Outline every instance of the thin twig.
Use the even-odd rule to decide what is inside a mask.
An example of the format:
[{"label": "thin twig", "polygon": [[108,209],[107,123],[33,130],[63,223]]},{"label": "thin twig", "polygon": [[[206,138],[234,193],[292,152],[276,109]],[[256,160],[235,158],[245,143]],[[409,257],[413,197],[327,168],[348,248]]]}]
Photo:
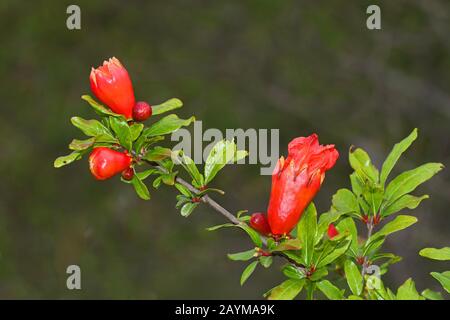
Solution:
[{"label": "thin twig", "polygon": [[[223,207],[208,195],[204,195],[200,198],[202,202],[208,205],[216,211],[223,215],[225,217],[231,222],[236,225],[243,223],[237,218],[233,214]],[[184,186],[190,191],[195,194],[199,194],[201,190],[199,190],[189,183],[183,179],[177,176],[175,180],[178,183]],[[281,252],[272,252],[271,255],[274,256],[278,256],[283,258],[300,269],[305,270],[304,266],[300,264],[291,258],[290,258]],[[144,161],[157,169],[162,172],[167,173],[167,170],[164,168],[151,162],[144,160]],[[264,245],[267,245],[267,239],[264,237],[262,237],[262,241]]]}]

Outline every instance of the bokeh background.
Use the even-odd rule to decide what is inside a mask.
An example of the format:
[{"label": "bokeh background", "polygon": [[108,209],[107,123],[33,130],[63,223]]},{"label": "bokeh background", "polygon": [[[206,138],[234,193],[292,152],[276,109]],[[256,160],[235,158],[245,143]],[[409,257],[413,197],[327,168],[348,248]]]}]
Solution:
[{"label": "bokeh background", "polygon": [[[242,289],[238,282],[244,263],[228,261],[226,253],[248,249],[251,243],[237,230],[206,232],[205,227],[224,222],[221,216],[202,206],[189,219],[181,218],[176,210],[173,190],[166,187],[154,192],[150,202],[140,201],[130,187],[115,179],[98,183],[90,176],[86,159],[59,170],[53,168],[54,158],[67,152],[67,143],[81,134],[68,122],[71,116],[93,117],[93,112],[79,96],[89,92],[88,76],[91,68],[113,55],[121,59],[131,74],[138,98],[155,104],[175,96],[185,101],[181,116],[193,115],[204,121],[204,128],[280,128],[281,153],[286,153],[286,145],[293,137],[318,132],[322,143],[335,143],[342,156],[328,176],[315,202],[322,213],[329,208],[331,195],[340,187],[349,186],[347,151],[352,144],[366,148],[379,167],[393,145],[418,126],[420,137],[399,163],[394,174],[429,161],[438,161],[448,165],[450,154],[450,54],[450,3],[444,0],[354,1],[280,1],[264,0],[242,1],[24,1],[2,0],[0,4],[0,142],[0,298],[121,298],[128,299],[241,298],[260,299],[263,292],[281,282],[280,260],[269,270],[259,269]],[[418,290],[440,288],[428,273],[433,270],[442,271],[449,266],[419,257],[418,252],[422,247],[450,245],[449,216],[450,175],[447,168],[415,193],[432,195],[414,212],[420,223],[389,238],[385,249],[405,257],[403,261],[393,266],[384,279],[394,289],[409,277],[416,279]],[[271,177],[259,175],[259,165],[229,166],[216,180],[215,185],[229,192],[219,200],[228,210],[266,210]],[[366,9],[369,4],[380,4],[382,12],[382,30],[372,32],[366,28]],[[66,290],[66,266],[78,264],[82,271],[82,291]],[[82,30],[72,32],[66,28],[66,7],[77,3],[81,8]]]}]

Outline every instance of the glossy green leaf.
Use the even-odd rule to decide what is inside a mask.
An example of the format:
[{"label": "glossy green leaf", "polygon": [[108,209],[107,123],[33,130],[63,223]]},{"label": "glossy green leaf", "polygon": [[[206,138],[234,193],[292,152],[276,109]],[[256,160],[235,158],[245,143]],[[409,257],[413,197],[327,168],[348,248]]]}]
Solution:
[{"label": "glossy green leaf", "polygon": [[386,224],[381,230],[376,233],[372,235],[371,240],[380,237],[386,236],[393,233],[404,229],[412,225],[417,222],[417,218],[412,216],[400,215],[393,220]]},{"label": "glossy green leaf", "polygon": [[207,231],[214,231],[222,228],[233,227],[238,227],[238,226],[232,223],[224,223],[226,224],[222,224],[206,228]]},{"label": "glossy green leaf", "polygon": [[444,300],[441,293],[439,292],[433,291],[429,289],[425,289],[421,294],[422,296],[429,300]]},{"label": "glossy green leaf", "polygon": [[450,260],[450,247],[444,247],[439,249],[435,248],[425,248],[423,249],[418,253],[422,256],[430,259],[446,261]]},{"label": "glossy green leaf", "polygon": [[279,251],[296,250],[298,250],[301,248],[301,244],[302,244],[301,240],[296,238],[297,239],[289,239],[284,241],[280,243],[275,247],[271,250],[272,252]]},{"label": "glossy green leaf", "polygon": [[359,148],[356,149],[350,148],[349,155],[349,159],[350,165],[359,175],[368,179],[375,183],[378,182],[379,175],[378,171],[372,163],[369,156],[363,149]]},{"label": "glossy green leaf", "polygon": [[81,98],[89,103],[99,115],[105,116],[122,117],[124,117],[122,115],[114,113],[113,111],[94,100],[91,96],[87,95],[85,95],[81,96]]},{"label": "glossy green leaf", "polygon": [[230,254],[227,255],[230,260],[239,261],[247,261],[255,257],[255,249],[251,249],[251,250],[241,252]]},{"label": "glossy green leaf", "polygon": [[256,268],[259,262],[258,261],[254,261],[248,265],[244,270],[241,276],[240,282],[241,286],[245,283],[254,271]]},{"label": "glossy green leaf", "polygon": [[387,187],[385,192],[386,206],[390,205],[402,196],[415,190],[417,186],[418,186],[428,180],[441,170],[442,170],[443,166],[441,163],[428,163],[423,165],[412,170],[407,171],[399,175],[391,181]]},{"label": "glossy green leaf", "polygon": [[143,130],[144,126],[143,124],[139,123],[135,123],[130,126],[131,138],[132,141],[135,141],[139,137]]},{"label": "glossy green leaf", "polygon": [[430,197],[428,195],[424,195],[420,197],[413,196],[409,194],[405,194],[392,203],[388,206],[382,210],[381,215],[384,216],[388,216],[394,213],[396,213],[404,209],[414,209],[420,204],[422,200],[427,199]]},{"label": "glossy green leaf", "polygon": [[63,166],[67,165],[77,160],[81,159],[81,155],[79,151],[74,151],[68,155],[58,157],[54,162],[54,166],[55,168],[59,168]]},{"label": "glossy green leaf", "polygon": [[230,162],[235,158],[236,148],[236,144],[232,141],[222,140],[217,143],[214,146],[211,150],[208,156],[205,164],[204,171],[205,184],[208,184],[225,165]]},{"label": "glossy green leaf", "polygon": [[110,130],[97,120],[94,119],[90,120],[86,120],[80,117],[72,117],[71,120],[72,124],[76,127],[80,129],[82,132],[88,136],[93,136],[93,137],[104,134],[111,136],[111,134]]},{"label": "glossy green leaf", "polygon": [[193,203],[191,202],[184,204],[180,211],[182,216],[187,217],[188,217],[199,204],[198,202]]},{"label": "glossy green leaf", "polygon": [[187,197],[192,197],[192,194],[188,188],[181,184],[177,183],[175,183],[175,187],[180,191],[180,193]]},{"label": "glossy green leaf", "polygon": [[322,267],[324,268],[316,269],[314,272],[309,278],[310,281],[316,281],[320,280],[328,275],[328,272],[327,267]]},{"label": "glossy green leaf", "polygon": [[172,133],[182,127],[190,125],[195,120],[195,116],[188,119],[180,119],[176,114],[171,114],[167,116],[156,122],[147,128],[143,131],[142,135],[148,138],[149,137],[158,136]]},{"label": "glossy green leaf", "polygon": [[358,202],[356,196],[350,190],[343,188],[344,189],[340,189],[333,195],[332,200],[332,204],[334,208],[338,211],[346,214],[351,213],[359,214],[360,212]]},{"label": "glossy green leaf", "polygon": [[342,291],[330,282],[331,281],[325,280],[316,283],[318,289],[329,299],[332,300],[342,300],[344,297]]},{"label": "glossy green leaf", "polygon": [[155,146],[155,147],[149,150],[143,155],[142,159],[149,161],[153,161],[155,162],[163,160],[168,158],[171,157],[172,152],[171,149],[158,146]]},{"label": "glossy green leaf", "polygon": [[320,268],[325,266],[331,263],[335,260],[341,256],[346,253],[349,248],[352,241],[350,236],[348,236],[345,240],[337,243],[335,242],[330,241],[330,250],[326,252],[322,255],[321,256],[317,263],[317,268]]},{"label": "glossy green leaf", "polygon": [[160,172],[156,169],[147,169],[147,170],[140,172],[135,172],[136,175],[140,180],[144,180],[151,175],[155,173],[159,173]]},{"label": "glossy green leaf", "polygon": [[358,248],[358,240],[357,229],[354,221],[351,217],[347,217],[339,222],[336,226],[336,230],[337,229],[339,233],[344,235],[347,234],[351,236],[351,243],[350,247],[353,252],[356,252]]},{"label": "glossy green leaf", "polygon": [[246,224],[244,223],[242,223],[237,226],[239,227],[245,231],[249,236],[253,242],[257,247],[262,247],[262,241],[260,235],[253,229]]},{"label": "glossy green leaf", "polygon": [[265,268],[269,268],[271,265],[273,261],[273,257],[271,256],[261,256],[260,258],[259,256],[259,261],[261,265]]},{"label": "glossy green leaf", "polygon": [[306,277],[305,273],[301,270],[293,265],[289,264],[282,268],[282,271],[285,276],[289,278],[298,280],[303,279]]},{"label": "glossy green leaf", "polygon": [[312,202],[307,208],[303,214],[298,225],[297,230],[297,234],[302,244],[302,248],[301,253],[306,264],[308,267],[311,264],[314,252],[315,239],[317,230],[317,214],[315,206]]},{"label": "glossy green leaf", "polygon": [[183,105],[182,101],[176,98],[173,98],[166,101],[161,104],[152,106],[152,115],[157,115],[173,110],[177,109],[182,107]]},{"label": "glossy green leaf", "polygon": [[200,187],[204,185],[204,178],[202,174],[199,171],[196,165],[192,159],[188,156],[184,154],[182,150],[181,150],[177,152],[177,159],[178,163],[182,165],[184,169],[188,172],[197,186]]},{"label": "glossy green leaf", "polygon": [[131,179],[131,184],[133,185],[136,192],[139,197],[144,200],[149,200],[150,198],[150,194],[147,187],[141,180],[137,175],[134,175],[132,181]]},{"label": "glossy green leaf", "polygon": [[69,149],[79,151],[87,149],[93,146],[96,140],[96,137],[91,137],[91,138],[83,140],[73,139],[71,143],[69,145]]},{"label": "glossy green leaf", "polygon": [[130,128],[127,122],[122,118],[120,118],[110,117],[110,125],[112,129],[115,133],[120,143],[125,149],[130,150],[131,150],[132,144],[132,137]]},{"label": "glossy green leaf", "polygon": [[419,294],[416,289],[414,281],[410,278],[405,281],[405,283],[401,285],[398,289],[397,294],[396,296],[398,300],[423,300],[423,299]]},{"label": "glossy green leaf", "polygon": [[450,293],[450,271],[446,271],[442,273],[435,272],[431,272],[431,274],[435,279],[439,281],[443,288],[449,293]]},{"label": "glossy green leaf", "polygon": [[304,280],[300,280],[288,279],[275,288],[271,289],[268,298],[270,300],[292,300],[300,293],[304,286],[305,282]]},{"label": "glossy green leaf", "polygon": [[417,137],[417,127],[410,134],[410,135],[395,145],[383,164],[380,176],[380,185],[384,185],[386,181],[388,176],[400,157],[409,147],[414,141]]},{"label": "glossy green leaf", "polygon": [[355,263],[351,260],[346,260],[344,267],[346,277],[348,285],[353,294],[358,296],[362,293],[363,285],[363,279],[361,273],[361,272]]}]

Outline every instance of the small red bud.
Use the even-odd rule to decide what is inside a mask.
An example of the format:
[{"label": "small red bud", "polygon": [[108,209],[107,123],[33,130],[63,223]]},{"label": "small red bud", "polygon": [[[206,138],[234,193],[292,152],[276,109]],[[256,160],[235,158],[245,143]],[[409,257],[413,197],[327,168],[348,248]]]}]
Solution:
[{"label": "small red bud", "polygon": [[140,122],[144,121],[149,118],[152,114],[152,107],[147,103],[142,101],[138,101],[133,108],[132,112],[132,116],[135,121],[139,121]]},{"label": "small red bud", "polygon": [[360,256],[359,255],[356,259],[356,261],[359,265],[363,265],[364,263],[365,258]]},{"label": "small red bud", "polygon": [[333,224],[330,224],[328,227],[327,234],[330,239],[331,239],[339,234],[338,230],[336,228]]},{"label": "small red bud", "polygon": [[267,236],[271,235],[271,230],[269,225],[267,219],[266,215],[262,213],[253,213],[250,219],[250,226],[261,234]]},{"label": "small red bud", "polygon": [[381,216],[379,215],[375,215],[373,218],[373,222],[375,225],[379,223],[381,218]]},{"label": "small red bud", "polygon": [[130,167],[126,169],[122,172],[122,177],[123,179],[128,181],[132,180],[134,175],[134,171],[132,167]]},{"label": "small red bud", "polygon": [[363,223],[367,224],[369,220],[369,219],[368,215],[364,214],[361,218],[361,219],[363,222]]}]

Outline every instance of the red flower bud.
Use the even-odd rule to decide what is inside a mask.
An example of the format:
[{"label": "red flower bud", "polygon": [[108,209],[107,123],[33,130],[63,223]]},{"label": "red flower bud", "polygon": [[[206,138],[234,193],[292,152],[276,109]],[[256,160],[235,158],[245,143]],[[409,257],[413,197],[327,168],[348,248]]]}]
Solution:
[{"label": "red flower bud", "polygon": [[333,224],[330,224],[328,227],[327,234],[330,239],[331,239],[339,234],[338,230],[336,228]]},{"label": "red flower bud", "polygon": [[132,164],[132,159],[127,152],[121,152],[110,149],[106,147],[96,147],[92,152],[89,157],[89,162],[90,170],[94,177],[98,180],[104,180],[109,178],[123,171],[128,168]]},{"label": "red flower bud", "polygon": [[134,169],[131,167],[126,168],[123,172],[122,170],[122,178],[125,180],[129,181],[133,179],[134,175]]},{"label": "red flower bud", "polygon": [[282,156],[274,170],[272,177],[272,187],[268,211],[268,220],[271,230],[274,235],[283,235],[287,234],[292,230],[299,220],[303,212],[312,200],[320,188],[325,176],[325,172],[333,167],[339,155],[333,145],[319,145],[318,137],[315,133],[308,137],[300,137],[293,140],[289,143],[288,149],[289,153],[286,161]]},{"label": "red flower bud", "polygon": [[250,226],[261,234],[267,236],[271,235],[271,230],[269,225],[265,214],[261,213],[253,213],[250,219]]},{"label": "red flower bud", "polygon": [[122,65],[119,60],[114,57],[106,61],[104,61],[102,66],[100,66],[96,69],[92,68],[90,75],[91,90],[99,100],[108,106],[116,113],[124,115],[127,118],[131,118],[132,114],[132,110],[135,105],[135,98],[131,80],[126,69]]},{"label": "red flower bud", "polygon": [[132,116],[135,121],[139,121],[140,122],[144,121],[149,118],[152,114],[152,107],[147,103],[142,101],[138,101],[133,108],[132,112]]}]

